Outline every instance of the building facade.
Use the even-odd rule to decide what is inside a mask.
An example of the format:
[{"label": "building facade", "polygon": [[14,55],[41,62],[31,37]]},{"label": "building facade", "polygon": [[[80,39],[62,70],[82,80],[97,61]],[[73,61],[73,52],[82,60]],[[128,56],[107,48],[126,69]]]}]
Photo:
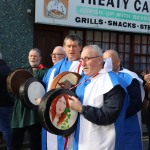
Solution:
[{"label": "building facade", "polygon": [[[66,35],[70,33],[74,33],[80,36],[82,39],[83,46],[89,44],[96,44],[100,46],[104,51],[108,49],[112,49],[117,50],[122,61],[122,65],[127,68],[138,73],[145,69],[150,65],[150,26],[148,23],[150,22],[149,1],[147,0],[140,0],[140,3],[137,3],[136,0],[132,0],[134,8],[128,8],[131,9],[135,9],[133,13],[127,13],[127,9],[131,4],[124,3],[120,0],[121,4],[119,3],[111,3],[107,0],[103,1],[97,0],[86,0],[88,1],[80,0],[76,1],[78,5],[76,5],[72,8],[70,8],[72,4],[69,4],[73,1],[65,0],[58,1],[62,3],[60,8],[64,7],[62,11],[57,10],[57,11],[50,10],[52,3],[50,4],[53,0],[26,0],[28,1],[20,0],[16,0],[12,1],[8,0],[0,0],[0,18],[1,22],[0,27],[0,51],[2,54],[4,59],[9,63],[12,68],[16,68],[21,66],[27,62],[27,57],[29,49],[33,47],[36,47],[42,50],[43,56],[43,63],[48,67],[52,66],[50,55],[54,47],[63,44],[63,40]],[[121,9],[125,9],[121,15],[120,19],[115,17],[121,12]],[[138,25],[138,20],[141,22]],[[132,24],[131,19],[133,19],[133,23]],[[73,10],[75,6],[76,10]],[[137,12],[137,15],[134,13]],[[94,18],[96,15],[96,19]]]}]

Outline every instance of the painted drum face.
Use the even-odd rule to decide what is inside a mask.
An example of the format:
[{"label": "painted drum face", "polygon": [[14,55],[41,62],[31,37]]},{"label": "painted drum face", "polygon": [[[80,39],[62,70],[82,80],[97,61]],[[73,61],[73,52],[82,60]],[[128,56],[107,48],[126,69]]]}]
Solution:
[{"label": "painted drum face", "polygon": [[62,73],[61,73],[54,78],[52,82],[51,87],[48,89],[52,90],[50,89],[62,88],[69,89],[77,84],[81,77],[81,75],[77,73],[73,72],[64,72]]},{"label": "painted drum face", "polygon": [[69,94],[71,96],[76,96],[74,92],[67,89],[54,89],[49,91],[44,95],[38,108],[38,112],[41,124],[45,129],[54,134],[59,135],[66,136],[71,134],[75,129],[77,121],[78,113],[71,109],[69,103],[68,98]]}]

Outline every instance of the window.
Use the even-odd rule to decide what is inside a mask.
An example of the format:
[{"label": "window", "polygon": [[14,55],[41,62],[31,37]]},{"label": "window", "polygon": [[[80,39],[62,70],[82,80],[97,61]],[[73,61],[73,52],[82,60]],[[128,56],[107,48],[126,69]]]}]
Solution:
[{"label": "window", "polygon": [[148,66],[150,66],[150,35],[146,35],[129,33],[125,33],[108,31],[94,30],[77,29],[75,30],[70,30],[69,33],[75,33],[81,37],[83,41],[83,46],[90,44],[95,44],[100,46],[103,50],[104,51],[109,49],[113,49],[117,51],[118,52],[123,66],[128,69],[134,71],[138,73],[142,72]]}]

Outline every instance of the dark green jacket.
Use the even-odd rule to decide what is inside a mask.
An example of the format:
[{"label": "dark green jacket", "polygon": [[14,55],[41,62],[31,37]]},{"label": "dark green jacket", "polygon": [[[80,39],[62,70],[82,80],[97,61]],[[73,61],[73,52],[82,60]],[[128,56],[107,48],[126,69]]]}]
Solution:
[{"label": "dark green jacket", "polygon": [[[12,119],[12,128],[23,128],[23,127],[39,123],[37,111],[38,110],[32,109],[27,108],[24,104],[19,98],[15,97],[15,102],[13,114]],[[41,69],[40,67],[40,69],[33,72],[30,66],[29,65],[24,67],[23,68],[25,69],[32,73],[33,73],[34,77],[38,77],[38,78],[42,79],[47,70],[47,68],[43,68]]]}]

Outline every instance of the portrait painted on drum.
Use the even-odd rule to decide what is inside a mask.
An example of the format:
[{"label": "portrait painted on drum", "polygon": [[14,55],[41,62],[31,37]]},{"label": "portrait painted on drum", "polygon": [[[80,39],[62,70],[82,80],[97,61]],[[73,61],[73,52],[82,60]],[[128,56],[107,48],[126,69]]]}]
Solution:
[{"label": "portrait painted on drum", "polygon": [[71,127],[69,126],[72,126],[72,123],[69,123],[69,121],[71,117],[71,112],[68,99],[68,95],[66,94],[62,94],[58,96],[53,100],[52,104],[51,102],[50,113],[50,119],[53,125],[57,128],[63,130],[65,130]]}]

